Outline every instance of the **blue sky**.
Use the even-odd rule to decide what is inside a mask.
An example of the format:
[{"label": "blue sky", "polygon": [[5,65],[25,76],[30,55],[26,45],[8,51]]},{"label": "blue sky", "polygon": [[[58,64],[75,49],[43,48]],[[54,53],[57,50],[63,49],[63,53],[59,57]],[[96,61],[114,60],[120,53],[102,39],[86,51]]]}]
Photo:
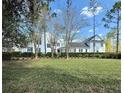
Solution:
[{"label": "blue sky", "polygon": [[[106,34],[106,33],[110,31],[111,30],[104,28],[106,27],[103,27],[102,19],[105,15],[107,10],[111,9],[115,2],[119,0],[97,0],[97,1],[103,9],[102,9],[96,17],[96,25],[97,23],[96,32],[97,34],[102,36],[103,38]],[[82,8],[90,6],[89,5],[89,1],[91,0],[72,0],[72,5],[75,9],[75,10],[79,12],[83,9]],[[91,26],[87,26],[81,29],[79,33],[78,34],[81,38],[85,38],[89,37],[93,35],[92,28],[93,28],[92,25]],[[62,8],[66,7],[66,0],[55,0],[55,1],[51,3],[51,6],[52,10],[60,9],[64,9]],[[91,24],[92,24],[92,17],[84,16],[85,17],[86,17],[88,22]]]}]

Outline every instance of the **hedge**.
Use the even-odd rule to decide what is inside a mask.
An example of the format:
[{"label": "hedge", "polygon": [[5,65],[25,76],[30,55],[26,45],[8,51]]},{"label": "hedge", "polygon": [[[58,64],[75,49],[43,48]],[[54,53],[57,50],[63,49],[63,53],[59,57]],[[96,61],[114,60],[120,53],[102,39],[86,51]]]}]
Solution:
[{"label": "hedge", "polygon": [[23,52],[22,54],[21,52],[21,57],[34,57],[36,55],[34,53],[30,52]]},{"label": "hedge", "polygon": [[[69,57],[77,57],[84,58],[88,57],[89,59],[89,57],[96,58],[108,58],[117,59],[121,59],[121,53],[69,53]],[[66,54],[65,53],[61,53],[60,57],[66,57]]]},{"label": "hedge", "polygon": [[2,60],[10,60],[14,57],[18,58],[21,57],[34,57],[34,53],[30,52],[22,52],[24,53],[18,52],[2,52]]},{"label": "hedge", "polygon": [[11,60],[12,54],[13,53],[7,52],[3,52],[2,55],[2,60]]},{"label": "hedge", "polygon": [[[69,53],[69,57],[80,58],[92,58],[90,57],[95,58],[108,58],[117,59],[121,59],[121,53],[116,53],[118,54],[114,53]],[[34,53],[30,52],[23,52],[25,53],[17,52],[10,52],[12,53],[8,52],[3,52],[2,55],[2,59],[5,60],[11,60],[12,57],[33,57],[36,55]],[[51,52],[46,53],[48,54],[38,53],[39,58],[40,57],[51,57]],[[58,55],[55,53],[54,52],[54,56],[55,58],[59,57],[62,58],[60,57],[64,58],[63,57],[65,58],[66,57],[66,53],[62,53]]]}]

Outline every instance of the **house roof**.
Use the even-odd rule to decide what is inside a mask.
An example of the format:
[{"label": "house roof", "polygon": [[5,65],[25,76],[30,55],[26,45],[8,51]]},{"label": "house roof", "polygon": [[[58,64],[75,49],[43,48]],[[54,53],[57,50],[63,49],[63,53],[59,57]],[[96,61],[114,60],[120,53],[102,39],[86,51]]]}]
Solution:
[{"label": "house roof", "polygon": [[87,42],[93,41],[95,40],[91,40],[96,37],[97,37],[101,40],[96,40],[94,41],[99,42],[104,41],[100,36],[96,34],[96,35],[93,36],[88,38],[82,42],[84,43],[88,43]]},{"label": "house roof", "polygon": [[[103,42],[104,41],[100,36],[96,35],[91,37],[90,37],[81,42],[73,42],[69,43],[69,46],[72,48],[78,48],[76,47],[83,48],[89,48],[90,47],[88,43],[89,42],[94,40],[91,40],[97,36],[100,40],[95,40],[95,42]],[[62,47],[60,48],[64,48],[66,47]]]},{"label": "house roof", "polygon": [[73,42],[69,44],[69,46],[75,48],[75,47],[79,47],[88,48],[90,46],[86,43],[78,42]]}]

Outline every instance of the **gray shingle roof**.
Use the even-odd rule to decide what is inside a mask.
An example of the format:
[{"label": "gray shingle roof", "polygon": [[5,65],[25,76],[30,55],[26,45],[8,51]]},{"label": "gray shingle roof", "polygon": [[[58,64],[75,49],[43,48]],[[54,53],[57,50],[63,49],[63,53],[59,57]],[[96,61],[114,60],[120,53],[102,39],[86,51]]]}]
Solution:
[{"label": "gray shingle roof", "polygon": [[75,47],[73,48],[78,47],[88,48],[90,46],[86,43],[78,42],[73,42],[68,45],[71,47]]},{"label": "gray shingle roof", "polygon": [[71,48],[72,47],[75,48],[76,47],[89,48],[90,46],[89,47],[88,42],[92,41],[90,40],[94,41],[92,39],[96,37],[96,36],[100,38],[102,40],[94,40],[97,42],[103,42],[104,41],[100,36],[96,35],[94,36],[93,36],[87,39],[82,42],[73,42],[69,44]]},{"label": "gray shingle roof", "polygon": [[93,37],[88,38],[82,42],[86,43],[92,40],[93,41],[92,39],[96,37],[96,36],[100,38],[102,40],[96,40],[94,41],[99,42],[104,41],[100,36],[96,34],[97,35],[91,36]]},{"label": "gray shingle roof", "polygon": [[[73,42],[69,43],[69,46],[72,48],[78,48],[76,47],[83,48],[90,48],[89,44],[88,44],[91,40],[94,41],[92,39],[96,36],[97,36],[102,40],[94,40],[97,42],[104,42],[104,41],[100,36],[96,35],[94,36],[93,36],[84,40],[85,41],[79,42]],[[61,47],[61,49],[65,48],[66,47]]]}]

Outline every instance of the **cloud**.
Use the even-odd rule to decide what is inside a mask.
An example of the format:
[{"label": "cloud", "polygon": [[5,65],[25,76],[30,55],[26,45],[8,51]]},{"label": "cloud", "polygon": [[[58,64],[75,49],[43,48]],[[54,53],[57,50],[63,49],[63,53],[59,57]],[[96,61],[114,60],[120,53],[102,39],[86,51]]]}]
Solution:
[{"label": "cloud", "polygon": [[79,33],[80,31],[81,30],[77,30],[76,33]]},{"label": "cloud", "polygon": [[97,15],[102,11],[103,7],[99,6],[100,7],[97,7],[95,14]]},{"label": "cloud", "polygon": [[88,11],[88,7],[84,7],[81,11],[80,15],[81,13],[81,15],[85,15],[89,17],[93,16],[92,15],[92,13]]},{"label": "cloud", "polygon": [[79,30],[73,30],[72,33],[79,33],[81,31]]},{"label": "cloud", "polygon": [[[93,16],[92,9],[94,8],[88,8],[87,6],[83,8],[82,9],[80,15],[84,15],[88,17],[92,17]],[[99,6],[96,8],[95,15],[97,15],[102,11],[103,7]]]},{"label": "cloud", "polygon": [[58,14],[61,14],[63,12],[59,9],[55,9],[54,12]]},{"label": "cloud", "polygon": [[89,32],[93,32],[93,29],[90,29]]},{"label": "cloud", "polygon": [[99,34],[99,36],[102,36],[102,34]]},{"label": "cloud", "polygon": [[[90,29],[89,32],[93,32],[93,29]],[[94,30],[97,31],[99,29],[97,28]]]}]

